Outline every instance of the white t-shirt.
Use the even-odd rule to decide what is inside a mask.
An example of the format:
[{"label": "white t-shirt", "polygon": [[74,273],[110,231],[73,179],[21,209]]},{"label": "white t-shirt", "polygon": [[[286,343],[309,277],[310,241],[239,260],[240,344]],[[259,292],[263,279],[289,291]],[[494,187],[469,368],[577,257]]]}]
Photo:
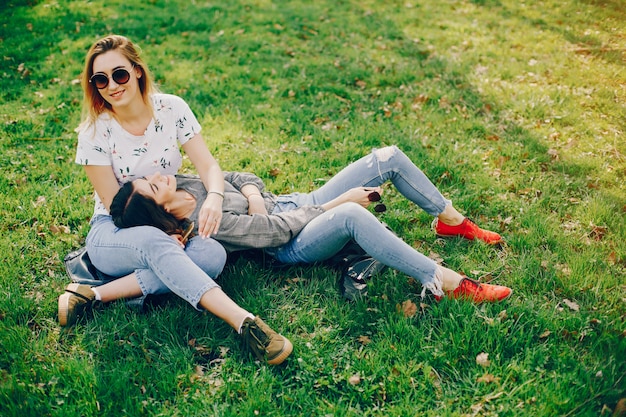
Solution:
[{"label": "white t-shirt", "polygon": [[[185,101],[179,97],[167,94],[154,94],[152,98],[155,115],[142,136],[136,136],[128,132],[108,113],[101,114],[94,125],[82,128],[78,134],[78,142],[75,163],[83,165],[111,166],[120,186],[124,183],[140,177],[152,174],[158,171],[163,174],[176,174],[182,163],[181,146],[200,132],[201,127],[193,113]],[[96,192],[94,214],[109,214]]]}]

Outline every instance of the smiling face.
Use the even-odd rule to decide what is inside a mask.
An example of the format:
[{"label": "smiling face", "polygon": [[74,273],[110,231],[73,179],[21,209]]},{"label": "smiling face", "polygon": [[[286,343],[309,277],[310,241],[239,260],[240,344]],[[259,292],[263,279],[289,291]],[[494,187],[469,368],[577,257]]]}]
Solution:
[{"label": "smiling face", "polygon": [[[139,80],[142,76],[141,70],[133,65],[119,50],[111,50],[97,56],[93,62],[93,74],[101,74],[107,76],[109,81],[107,86],[97,90],[102,98],[114,108],[125,107],[138,101],[143,102],[139,86]],[[112,76],[113,72],[118,69],[123,69],[131,73],[128,82],[119,85]]]},{"label": "smiling face", "polygon": [[158,171],[157,173],[141,178],[135,179],[133,182],[134,191],[152,199],[159,205],[168,210],[169,205],[174,201],[176,195],[177,187],[176,178],[172,175],[161,175]]}]

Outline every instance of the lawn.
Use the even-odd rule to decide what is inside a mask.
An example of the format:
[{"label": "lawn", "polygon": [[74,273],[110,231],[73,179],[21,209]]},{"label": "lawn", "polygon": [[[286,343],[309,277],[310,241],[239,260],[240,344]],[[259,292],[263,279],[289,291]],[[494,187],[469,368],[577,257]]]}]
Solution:
[{"label": "lawn", "polygon": [[[0,0],[0,258],[0,416],[21,416],[626,416],[617,402],[626,397],[626,10],[621,0],[430,0],[399,1],[137,0]],[[255,171],[274,193],[313,190],[348,163],[378,147],[395,144],[402,148],[467,216],[505,236],[507,244],[499,249],[473,242],[437,239],[430,227],[431,217],[404,200],[391,186],[384,191],[387,210],[379,218],[419,251],[473,278],[513,287],[513,296],[501,304],[480,305],[420,296],[421,287],[411,278],[389,269],[370,282],[368,296],[355,302],[344,301],[338,287],[339,272],[327,265],[274,268],[247,256],[232,258],[218,282],[243,307],[256,312],[294,343],[294,352],[284,365],[273,367],[257,362],[226,324],[172,296],[160,297],[140,312],[119,301],[102,307],[72,329],[62,329],[56,320],[57,298],[68,282],[62,258],[85,242],[92,210],[92,189],[81,167],[75,164],[76,127],[81,119],[81,89],[78,81],[86,51],[95,40],[110,33],[124,34],[139,45],[162,91],[184,97],[202,124],[204,138],[224,170]]]}]

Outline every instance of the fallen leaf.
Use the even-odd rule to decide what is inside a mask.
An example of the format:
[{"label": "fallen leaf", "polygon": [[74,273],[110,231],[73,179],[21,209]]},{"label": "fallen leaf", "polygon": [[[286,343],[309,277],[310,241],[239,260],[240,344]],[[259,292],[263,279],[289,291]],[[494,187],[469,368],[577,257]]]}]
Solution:
[{"label": "fallen leaf", "polygon": [[39,196],[33,204],[34,207],[38,207],[46,203],[46,200],[45,196]]},{"label": "fallen leaf", "polygon": [[399,303],[396,307],[398,312],[402,312],[404,316],[404,317],[409,318],[414,317],[417,312],[417,307],[415,303],[414,303],[410,300],[405,300],[400,306]]},{"label": "fallen leaf", "polygon": [[62,225],[61,226],[51,225],[50,227],[50,231],[54,234],[68,234],[71,232],[68,226]]},{"label": "fallen leaf", "polygon": [[571,301],[567,299],[564,299],[563,301],[565,305],[574,311],[579,311],[579,305],[575,302]]},{"label": "fallen leaf", "polygon": [[598,226],[594,226],[591,231],[590,233],[590,237],[595,240],[598,241],[602,240],[608,230],[608,227]]},{"label": "fallen leaf", "polygon": [[352,385],[358,385],[361,381],[361,379],[359,375],[354,375],[350,377],[349,376],[348,382]]},{"label": "fallen leaf", "polygon": [[280,169],[276,168],[272,168],[269,172],[269,175],[274,178],[276,178],[281,173]]},{"label": "fallen leaf", "polygon": [[438,254],[434,252],[430,252],[428,256],[429,258],[438,264],[442,264],[443,262],[443,258]]},{"label": "fallen leaf", "polygon": [[550,336],[551,335],[551,331],[547,330],[545,330],[539,337],[540,339],[544,339]]},{"label": "fallen leaf", "polygon": [[616,405],[616,406],[613,413],[613,417],[622,417],[626,416],[626,398],[621,398]]},{"label": "fallen leaf", "polygon": [[357,339],[361,344],[366,345],[372,342],[372,341],[368,336],[362,335],[363,336],[359,336]]},{"label": "fallen leaf", "polygon": [[478,382],[488,383],[499,382],[500,378],[488,373],[485,373],[485,374],[478,378],[477,381]]},{"label": "fallen leaf", "polygon": [[423,103],[427,102],[429,98],[427,95],[422,93],[423,94],[419,94],[418,96],[413,99],[413,103]]},{"label": "fallen leaf", "polygon": [[490,365],[490,361],[488,358],[489,354],[484,352],[479,354],[478,354],[476,358],[476,363],[481,366],[486,367]]}]

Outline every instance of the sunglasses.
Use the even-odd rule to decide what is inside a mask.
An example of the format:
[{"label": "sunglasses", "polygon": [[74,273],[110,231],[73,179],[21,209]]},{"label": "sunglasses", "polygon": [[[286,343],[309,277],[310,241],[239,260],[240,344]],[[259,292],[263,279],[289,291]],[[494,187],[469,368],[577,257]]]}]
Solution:
[{"label": "sunglasses", "polygon": [[[112,72],[111,77],[118,85],[122,85],[128,83],[130,79],[130,72],[123,68],[118,68]],[[109,83],[109,78],[106,74],[102,73],[95,73],[90,79],[90,83],[94,85],[98,89],[103,89],[107,87]]]},{"label": "sunglasses", "polygon": [[187,242],[189,238],[190,238],[195,225],[195,224],[192,220],[188,226],[186,230],[182,232],[182,241],[183,245],[186,245]]},{"label": "sunglasses", "polygon": [[[379,193],[375,191],[371,192],[368,196],[368,200],[371,202],[377,202],[381,201],[381,197]],[[373,210],[377,213],[381,213],[385,212],[387,208],[386,208],[385,204],[381,203],[377,203]]]}]

